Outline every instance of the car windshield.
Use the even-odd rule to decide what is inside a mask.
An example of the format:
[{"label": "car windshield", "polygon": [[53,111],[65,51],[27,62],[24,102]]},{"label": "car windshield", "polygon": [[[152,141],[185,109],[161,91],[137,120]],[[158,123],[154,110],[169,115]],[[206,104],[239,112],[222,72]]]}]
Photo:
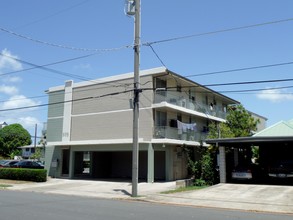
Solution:
[{"label": "car windshield", "polygon": [[0,163],[0,165],[5,165],[3,164],[7,163],[7,160],[1,160]]}]

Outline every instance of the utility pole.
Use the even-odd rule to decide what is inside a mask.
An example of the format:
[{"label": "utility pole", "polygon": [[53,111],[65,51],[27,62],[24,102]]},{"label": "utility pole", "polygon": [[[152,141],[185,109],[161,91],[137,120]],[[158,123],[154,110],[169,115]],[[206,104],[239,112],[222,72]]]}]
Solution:
[{"label": "utility pole", "polygon": [[37,137],[37,124],[35,124],[35,130],[34,143],[34,147],[36,151],[37,142],[36,144],[37,141],[36,139]]},{"label": "utility pole", "polygon": [[134,32],[135,36],[134,37],[134,91],[133,112],[133,139],[132,162],[132,197],[137,197],[138,195],[138,180],[139,158],[139,96],[141,91],[140,86],[140,78],[139,74],[140,64],[140,0],[136,0],[132,1],[128,1],[131,2],[135,8],[135,12],[134,17],[135,15]]}]

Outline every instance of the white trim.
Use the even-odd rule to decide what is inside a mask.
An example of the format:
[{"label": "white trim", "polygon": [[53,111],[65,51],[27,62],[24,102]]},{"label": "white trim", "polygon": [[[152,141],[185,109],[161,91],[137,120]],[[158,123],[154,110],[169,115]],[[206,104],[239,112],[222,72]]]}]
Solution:
[{"label": "white trim", "polygon": [[[125,109],[123,110],[108,111],[100,112],[93,113],[77,114],[71,116],[74,117],[79,117],[88,116],[95,115],[108,114],[119,113],[124,112],[133,111],[133,109]],[[140,108],[140,110],[145,110],[152,109],[152,107],[147,107],[143,108]]]},{"label": "white trim", "polygon": [[[89,140],[81,141],[55,142],[49,142],[48,141],[47,146],[69,146],[88,145],[101,145],[120,144],[131,144],[133,143],[133,139],[107,139],[103,140]],[[140,138],[139,141],[140,144],[152,143],[153,144],[165,144],[182,145],[195,146],[199,146],[201,145],[200,142],[192,141],[188,141],[172,139],[153,139],[150,141],[146,141],[142,138]]]},{"label": "white trim", "polygon": [[17,147],[20,149],[34,148],[36,147],[37,148],[44,148],[44,146],[42,145],[35,145],[37,146],[32,145],[29,145],[25,146]]},{"label": "white trim", "polygon": [[93,113],[77,114],[71,116],[73,117],[80,117],[87,116],[96,115],[107,114],[118,113],[123,112],[134,111],[131,109],[127,109],[123,110],[119,110],[111,111],[99,112]]},{"label": "white trim", "polygon": [[65,117],[63,116],[58,116],[54,117],[48,117],[48,119],[63,119]]},{"label": "white trim", "polygon": [[[65,146],[82,145],[98,145],[115,144],[132,144],[133,142],[133,140],[131,139],[106,139],[104,140],[91,140],[79,141],[57,142],[48,142],[47,145],[50,146]],[[143,140],[141,137],[139,140],[142,144]]]},{"label": "white trim", "polygon": [[[89,81],[85,81],[77,83],[74,84],[73,88],[84,87],[84,86],[95,85],[110,82],[122,80],[129,79],[133,78],[134,76],[133,72],[129,72],[131,73],[128,73],[112,76]],[[140,76],[152,75],[166,72],[168,70],[164,67],[157,67],[159,68],[154,68],[140,71]],[[57,91],[64,90],[64,85],[60,86],[58,86],[49,88],[49,90],[45,91],[48,93]]]},{"label": "white trim", "polygon": [[168,103],[168,102],[165,101],[160,103],[154,104],[152,104],[152,108],[165,108],[163,107],[170,108],[176,110],[193,115],[203,117],[209,119],[210,119],[221,122],[226,122],[226,120],[218,117],[213,116],[200,112],[188,109],[184,107],[182,107]]},{"label": "white trim", "polygon": [[179,140],[173,139],[152,139],[151,143],[154,144],[168,144],[179,145],[196,146],[201,146],[200,142],[192,141]]}]

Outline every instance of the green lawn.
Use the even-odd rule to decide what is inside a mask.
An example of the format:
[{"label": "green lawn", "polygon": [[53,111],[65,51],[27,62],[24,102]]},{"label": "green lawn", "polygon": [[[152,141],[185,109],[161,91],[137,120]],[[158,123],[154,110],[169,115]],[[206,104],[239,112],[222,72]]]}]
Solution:
[{"label": "green lawn", "polygon": [[11,187],[13,185],[4,184],[0,184],[0,189],[5,189],[3,188]]},{"label": "green lawn", "polygon": [[209,186],[190,186],[186,187],[181,187],[176,189],[163,192],[161,193],[163,194],[167,194],[181,192],[196,190],[199,190],[207,187]]}]

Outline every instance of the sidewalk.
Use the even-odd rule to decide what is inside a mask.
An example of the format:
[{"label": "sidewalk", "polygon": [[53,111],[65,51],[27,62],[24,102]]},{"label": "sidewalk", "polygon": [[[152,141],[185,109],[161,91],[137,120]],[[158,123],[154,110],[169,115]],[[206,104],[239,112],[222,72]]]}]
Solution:
[{"label": "sidewalk", "polygon": [[135,198],[130,197],[132,188],[130,182],[116,182],[102,181],[80,180],[58,179],[51,179],[44,183],[30,183],[16,184],[6,189],[24,191],[48,193],[55,194],[71,195],[115,199],[136,199],[142,201],[170,204],[194,206],[244,210],[249,211],[272,212],[293,214],[293,186],[254,185],[238,184],[220,184],[199,190],[168,194],[161,194],[160,192],[176,189],[176,182],[148,183],[143,182],[138,184],[138,191],[139,197]]}]

